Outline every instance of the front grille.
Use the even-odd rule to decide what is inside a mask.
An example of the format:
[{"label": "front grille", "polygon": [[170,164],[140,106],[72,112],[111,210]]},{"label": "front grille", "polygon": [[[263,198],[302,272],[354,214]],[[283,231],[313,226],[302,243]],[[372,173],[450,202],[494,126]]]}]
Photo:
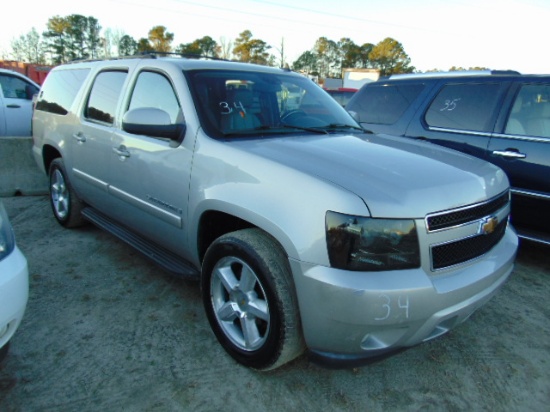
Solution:
[{"label": "front grille", "polygon": [[507,218],[500,222],[492,233],[488,234],[483,234],[436,246],[432,248],[432,266],[434,270],[455,265],[478,257],[486,253],[496,245],[504,236],[507,225]]},{"label": "front grille", "polygon": [[432,231],[439,230],[478,220],[495,213],[503,207],[509,202],[509,193],[507,191],[502,194],[484,203],[450,211],[429,215],[426,220],[428,231]]}]

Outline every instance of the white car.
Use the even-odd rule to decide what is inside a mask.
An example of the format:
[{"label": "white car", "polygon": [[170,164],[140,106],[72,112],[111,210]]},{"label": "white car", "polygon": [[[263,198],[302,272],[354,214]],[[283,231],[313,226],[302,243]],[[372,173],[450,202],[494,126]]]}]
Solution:
[{"label": "white car", "polygon": [[19,73],[10,70],[0,69],[0,136],[31,136],[31,129],[33,106],[33,97],[38,93],[40,86],[29,78]]},{"label": "white car", "polygon": [[16,244],[13,230],[4,207],[0,201],[0,362],[7,354],[9,342],[19,325],[22,319],[27,305],[29,284],[28,283],[28,267],[26,259]]}]

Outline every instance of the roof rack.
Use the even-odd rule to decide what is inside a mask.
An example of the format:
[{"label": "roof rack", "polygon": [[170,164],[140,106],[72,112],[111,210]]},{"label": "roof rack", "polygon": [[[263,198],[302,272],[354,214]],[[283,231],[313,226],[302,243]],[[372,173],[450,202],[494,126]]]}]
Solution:
[{"label": "roof rack", "polygon": [[517,71],[511,70],[465,70],[461,71],[433,72],[419,73],[415,73],[401,74],[391,75],[385,79],[395,79],[418,78],[445,77],[458,77],[469,76],[492,75],[520,75],[521,73]]},{"label": "roof rack", "polygon": [[163,52],[151,50],[152,51],[146,51],[133,55],[128,55],[105,58],[74,59],[65,64],[73,63],[92,62],[98,61],[115,60],[138,59],[155,59],[161,57],[172,57],[170,56],[192,59],[203,59],[225,61],[229,60],[206,55],[183,53],[167,52]]},{"label": "roof rack", "polygon": [[140,53],[137,57],[146,57],[150,58],[165,57],[179,57],[191,59],[202,59],[222,61],[228,61],[228,60],[212,56],[199,54],[189,53],[165,52],[150,50],[152,51],[145,51]]}]

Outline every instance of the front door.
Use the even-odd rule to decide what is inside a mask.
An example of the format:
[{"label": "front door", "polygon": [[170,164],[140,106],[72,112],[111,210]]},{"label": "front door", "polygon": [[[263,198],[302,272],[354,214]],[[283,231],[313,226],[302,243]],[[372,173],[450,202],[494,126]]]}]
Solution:
[{"label": "front door", "polygon": [[539,83],[522,84],[518,89],[502,132],[493,135],[488,148],[489,160],[503,169],[508,176],[511,183],[513,196],[512,213],[512,222],[520,232],[520,234],[529,236],[529,232],[540,233],[545,231],[550,242],[550,216],[548,212],[550,208],[550,83]]},{"label": "front door", "polygon": [[0,73],[0,102],[3,106],[0,109],[0,122],[4,124],[0,126],[0,135],[11,136],[31,136],[31,126],[33,106],[32,98],[40,90],[33,84],[20,77],[4,73]]},{"label": "front door", "polygon": [[[191,150],[168,139],[141,135],[133,135],[119,130],[113,137],[110,165],[111,185],[110,189],[113,199],[116,219],[148,238],[180,255],[186,248],[185,223],[192,155]],[[165,111],[170,117],[172,123],[181,122],[183,117],[180,105],[170,79],[166,75],[152,71],[142,71],[138,76],[127,110],[142,108],[156,108]]]}]

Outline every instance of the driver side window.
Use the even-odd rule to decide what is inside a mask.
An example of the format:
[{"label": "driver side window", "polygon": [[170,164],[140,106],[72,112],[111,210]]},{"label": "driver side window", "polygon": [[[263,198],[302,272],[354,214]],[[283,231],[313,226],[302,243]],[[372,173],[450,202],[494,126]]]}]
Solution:
[{"label": "driver side window", "polygon": [[509,116],[505,130],[505,134],[520,135],[524,135],[550,138],[550,85],[538,84],[534,85],[523,85],[516,97]]},{"label": "driver side window", "polygon": [[3,92],[4,98],[10,98],[25,99],[30,100],[34,94],[38,93],[38,89],[33,85],[15,76],[0,74],[0,86]]},{"label": "driver side window", "polygon": [[171,83],[167,77],[159,73],[154,72],[144,71],[139,76],[133,91],[128,110],[140,108],[155,108],[163,110],[169,114],[172,124],[174,124],[181,120],[182,115],[181,108]]}]

